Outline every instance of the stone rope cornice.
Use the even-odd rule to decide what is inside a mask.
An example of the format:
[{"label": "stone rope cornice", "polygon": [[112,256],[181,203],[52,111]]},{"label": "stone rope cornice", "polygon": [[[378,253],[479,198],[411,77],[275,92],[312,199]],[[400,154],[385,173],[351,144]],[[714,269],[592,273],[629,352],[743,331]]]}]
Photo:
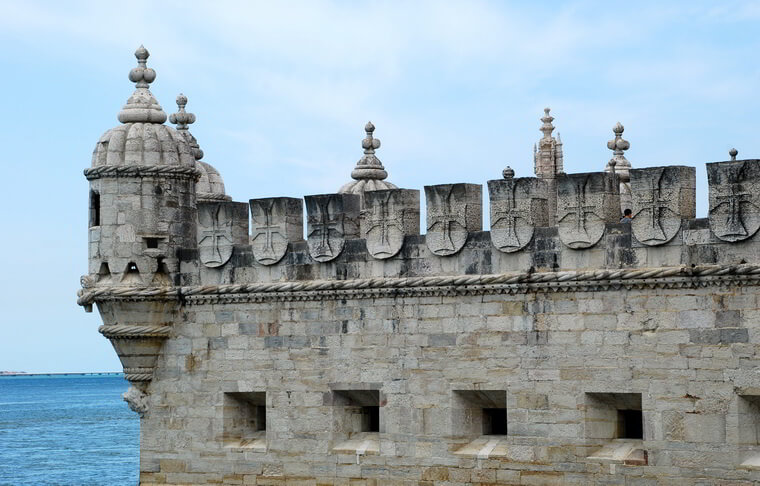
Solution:
[{"label": "stone rope cornice", "polygon": [[172,327],[168,326],[132,325],[126,324],[120,324],[116,325],[103,325],[99,327],[98,331],[107,338],[112,339],[126,339],[149,338],[153,337],[164,338],[168,337]]},{"label": "stone rope cornice", "polygon": [[433,276],[421,277],[355,279],[349,280],[323,280],[175,287],[129,287],[123,286],[91,287],[80,290],[78,304],[86,307],[97,301],[122,300],[175,300],[190,303],[201,303],[213,301],[322,300],[337,298],[368,298],[398,295],[418,295],[425,296],[440,295],[542,292],[591,291],[625,288],[690,288],[725,284],[754,285],[760,282],[760,265],[711,265],[668,267],[637,269],[607,269],[584,271],[537,272],[519,272],[491,275]]},{"label": "stone rope cornice", "polygon": [[92,167],[84,170],[84,175],[88,180],[92,180],[104,177],[152,177],[161,176],[179,178],[189,178],[196,181],[201,177],[201,173],[196,167],[153,165],[108,165],[104,166]]}]

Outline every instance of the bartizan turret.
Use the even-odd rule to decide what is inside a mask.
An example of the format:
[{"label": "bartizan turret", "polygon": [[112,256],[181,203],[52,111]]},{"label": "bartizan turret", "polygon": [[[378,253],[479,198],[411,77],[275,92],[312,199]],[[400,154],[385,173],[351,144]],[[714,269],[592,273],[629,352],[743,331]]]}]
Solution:
[{"label": "bartizan turret", "polygon": [[[129,79],[136,83],[136,89],[117,116],[121,124],[105,132],[95,147],[91,167],[83,172],[90,182],[89,202],[89,272],[83,279],[83,285],[90,288],[122,286],[126,288],[139,287],[167,288],[177,283],[179,249],[192,249],[196,247],[196,182],[201,174],[196,165],[196,160],[185,136],[164,123],[168,117],[148,88],[155,79],[156,72],[145,65],[150,53],[142,46],[134,53],[139,64],[129,72]],[[126,378],[138,386],[129,393],[131,407],[140,410],[140,397],[151,377],[162,343],[168,336],[177,311],[176,300],[157,302],[139,298],[134,302],[98,301],[98,308],[105,324],[99,329],[113,344],[123,364]]]}]

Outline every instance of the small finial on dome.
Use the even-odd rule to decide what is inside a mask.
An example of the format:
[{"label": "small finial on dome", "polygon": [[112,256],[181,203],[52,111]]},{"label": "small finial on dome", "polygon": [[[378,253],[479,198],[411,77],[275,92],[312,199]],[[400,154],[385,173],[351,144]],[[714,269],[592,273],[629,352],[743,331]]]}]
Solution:
[{"label": "small finial on dome", "polygon": [[196,120],[195,114],[186,111],[185,109],[188,99],[184,94],[180,93],[176,98],[176,102],[178,106],[178,112],[170,115],[170,122],[177,125],[176,129],[184,136],[191,149],[194,156],[195,160],[199,160],[203,158],[203,152],[200,148],[196,138],[189,132],[189,125],[194,123]]},{"label": "small finial on dome", "polygon": [[135,82],[137,88],[146,88],[156,79],[156,74],[154,70],[150,68],[147,68],[147,60],[150,55],[147,49],[146,49],[141,45],[135,52],[134,54],[138,62],[138,66],[132,69],[129,74],[130,81]]},{"label": "small finial on dome", "polygon": [[365,126],[366,137],[362,141],[362,148],[364,149],[364,153],[368,155],[374,154],[375,149],[378,149],[381,145],[380,140],[373,137],[373,133],[375,129],[375,127],[370,120]]},{"label": "small finial on dome", "polygon": [[375,127],[370,120],[364,127],[366,135],[361,144],[364,151],[364,155],[359,160],[351,173],[353,181],[343,185],[339,190],[340,193],[347,193],[362,194],[367,190],[390,189],[396,188],[396,186],[383,180],[388,176],[381,161],[376,157],[375,152],[381,145],[380,139],[374,138],[373,134]]},{"label": "small finial on dome", "polygon": [[118,115],[118,120],[123,123],[161,123],[165,122],[167,118],[160,105],[148,88],[150,84],[156,79],[156,71],[147,67],[147,60],[150,54],[142,45],[135,52],[135,56],[139,65],[129,71],[129,80],[136,83],[136,89],[123,108]]},{"label": "small finial on dome", "polygon": [[515,174],[515,171],[509,166],[507,166],[502,172],[503,178],[508,180],[509,179],[513,179]]},{"label": "small finial on dome", "polygon": [[193,113],[186,112],[185,109],[188,99],[184,94],[180,93],[176,98],[176,102],[178,106],[178,112],[170,115],[170,122],[177,125],[177,130],[187,130],[189,125],[194,123],[197,119]]},{"label": "small finial on dome", "polygon": [[738,154],[738,150],[734,148],[732,148],[729,150],[729,154],[730,156],[732,161],[735,161]]}]

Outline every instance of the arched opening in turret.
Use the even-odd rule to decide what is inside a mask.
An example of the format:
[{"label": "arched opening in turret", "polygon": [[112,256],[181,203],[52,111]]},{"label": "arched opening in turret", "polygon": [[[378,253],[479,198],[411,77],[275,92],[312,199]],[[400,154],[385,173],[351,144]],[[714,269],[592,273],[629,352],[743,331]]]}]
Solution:
[{"label": "arched opening in turret", "polygon": [[90,203],[89,207],[90,211],[90,227],[100,226],[100,194],[92,189],[90,192]]},{"label": "arched opening in turret", "polygon": [[110,281],[111,275],[110,269],[107,262],[102,262],[99,270],[97,276],[97,281],[99,282]]},{"label": "arched opening in turret", "polygon": [[164,260],[164,257],[159,256],[157,259],[157,269],[152,281],[152,285],[163,286],[169,286],[171,283],[169,276],[168,268]]},{"label": "arched opening in turret", "polygon": [[129,262],[126,267],[126,269],[122,278],[122,283],[131,284],[141,284],[142,280],[137,265],[133,262]]}]

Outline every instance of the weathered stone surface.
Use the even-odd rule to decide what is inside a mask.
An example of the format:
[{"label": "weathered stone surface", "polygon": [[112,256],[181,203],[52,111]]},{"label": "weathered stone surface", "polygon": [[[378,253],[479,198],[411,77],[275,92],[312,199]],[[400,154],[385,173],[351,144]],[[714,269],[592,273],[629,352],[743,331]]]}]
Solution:
[{"label": "weathered stone surface", "polygon": [[427,209],[427,226],[426,243],[431,252],[440,256],[452,255],[460,251],[467,240],[469,232],[482,230],[482,186],[474,184],[464,184],[460,183],[429,186],[425,186]]},{"label": "weathered stone surface", "polygon": [[709,221],[712,232],[721,240],[731,242],[741,241],[749,238],[755,234],[760,226],[760,160],[743,160],[739,161],[708,163],[707,167],[709,191]]},{"label": "weathered stone surface", "polygon": [[287,251],[289,242],[303,241],[303,202],[299,198],[282,198],[273,198],[253,199],[249,201],[251,212],[252,224],[251,245],[255,260],[264,265],[271,265],[280,261]]},{"label": "weathered stone surface", "polygon": [[[712,165],[710,219],[693,219],[693,172],[687,168],[641,170],[635,219],[646,228],[619,223],[618,180],[597,174],[560,175],[559,138],[551,138],[551,117],[545,113],[544,140],[535,160],[549,194],[548,225],[540,225],[543,189],[500,183],[491,188],[493,235],[480,231],[480,186],[454,185],[426,187],[428,237],[414,234],[412,220],[386,206],[398,202],[415,212],[414,191],[363,193],[370,201],[360,222],[357,196],[309,196],[309,241],[298,241],[297,210],[281,229],[291,239],[286,254],[277,261],[257,260],[272,223],[253,202],[254,240],[249,242],[247,204],[224,203],[233,254],[222,267],[206,268],[207,252],[197,247],[198,207],[204,214],[216,206],[198,204],[194,169],[175,164],[161,165],[153,150],[134,151],[154,158],[151,168],[86,172],[91,188],[90,263],[78,303],[97,307],[105,324],[99,331],[112,342],[133,387],[125,397],[141,417],[140,484],[399,486],[532,485],[748,485],[760,483],[760,376],[757,372],[760,340],[760,252],[755,238],[755,161],[718,163]],[[125,117],[158,117],[146,88],[150,72],[142,63],[133,75],[142,85]],[[138,142],[140,126],[111,133]],[[99,156],[121,159],[103,148],[126,146],[114,139],[101,146]],[[533,226],[531,243],[519,219],[527,210]],[[381,258],[399,245],[398,225],[404,228],[402,246],[394,256]],[[560,187],[559,226],[551,196]],[[615,150],[623,152],[622,126],[616,128]],[[520,197],[540,206],[519,207]]]},{"label": "weathered stone surface", "polygon": [[639,242],[652,247],[668,243],[679,231],[682,219],[695,218],[695,197],[696,175],[695,169],[691,167],[668,166],[639,169],[630,169],[630,182],[632,190],[632,205],[633,219],[631,223],[634,235]]},{"label": "weathered stone surface", "polygon": [[199,259],[206,267],[215,268],[225,265],[232,255],[235,243],[244,243],[248,238],[248,221],[247,206],[243,203],[227,202],[198,203],[198,241]]},{"label": "weathered stone surface", "polygon": [[326,262],[335,259],[342,252],[346,238],[354,238],[358,237],[359,228],[360,196],[353,194],[328,194],[308,196],[305,197],[308,218],[307,231],[307,240],[310,256],[318,262]]},{"label": "weathered stone surface", "polygon": [[549,221],[548,210],[548,185],[544,180],[533,178],[518,178],[488,181],[490,208],[491,240],[494,246],[501,251],[508,253],[519,251],[531,242],[535,226],[547,226]]},{"label": "weathered stone surface", "polygon": [[385,259],[396,255],[401,249],[406,235],[419,235],[420,213],[420,195],[418,190],[396,189],[389,190],[378,190],[365,192],[361,223],[361,236],[366,239],[367,250],[374,258]]},{"label": "weathered stone surface", "polygon": [[567,174],[559,176],[557,180],[557,218],[559,229],[559,237],[564,244],[573,249],[581,249],[593,247],[604,234],[605,224],[617,222],[619,218],[619,196],[614,177],[610,174],[600,172],[579,174]]}]

